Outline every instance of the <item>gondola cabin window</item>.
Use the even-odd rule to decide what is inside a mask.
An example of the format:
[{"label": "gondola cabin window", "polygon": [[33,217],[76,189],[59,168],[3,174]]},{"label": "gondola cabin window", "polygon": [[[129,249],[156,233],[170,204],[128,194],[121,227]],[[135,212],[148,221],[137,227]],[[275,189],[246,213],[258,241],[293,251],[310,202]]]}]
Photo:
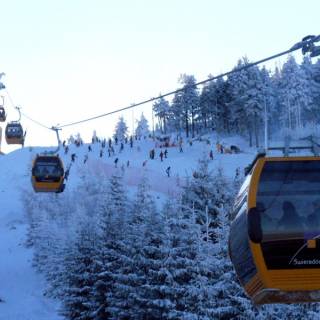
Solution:
[{"label": "gondola cabin window", "polygon": [[261,174],[257,196],[257,207],[261,214],[261,223],[263,234],[262,249],[266,263],[269,269],[298,268],[302,265],[298,262],[313,260],[316,253],[320,255],[318,239],[320,236],[320,161],[302,161],[274,161],[266,162]]}]

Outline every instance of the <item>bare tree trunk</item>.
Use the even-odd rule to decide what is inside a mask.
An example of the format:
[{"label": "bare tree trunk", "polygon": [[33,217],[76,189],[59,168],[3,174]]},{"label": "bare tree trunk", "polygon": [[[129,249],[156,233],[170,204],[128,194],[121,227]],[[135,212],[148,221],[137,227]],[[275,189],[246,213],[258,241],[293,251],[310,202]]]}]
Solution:
[{"label": "bare tree trunk", "polygon": [[258,149],[259,145],[259,127],[257,121],[257,115],[255,112],[254,119],[254,124],[255,138],[256,146]]},{"label": "bare tree trunk", "polygon": [[189,126],[188,117],[188,113],[186,110],[185,119],[185,125],[186,133],[186,137],[189,137]]},{"label": "bare tree trunk", "polygon": [[249,141],[249,145],[251,148],[253,144],[252,141],[253,143],[252,138],[252,127],[251,123],[248,127]]},{"label": "bare tree trunk", "polygon": [[192,124],[191,122],[192,126],[192,138],[194,138],[195,125],[194,121],[195,123],[194,118],[194,109],[192,108],[191,114],[191,118]]}]

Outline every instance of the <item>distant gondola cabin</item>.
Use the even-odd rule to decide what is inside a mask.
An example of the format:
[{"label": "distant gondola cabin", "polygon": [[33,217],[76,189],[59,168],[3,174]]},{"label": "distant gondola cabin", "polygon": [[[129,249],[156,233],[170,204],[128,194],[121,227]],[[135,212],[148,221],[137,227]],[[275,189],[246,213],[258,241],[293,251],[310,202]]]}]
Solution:
[{"label": "distant gondola cabin", "polygon": [[19,144],[23,145],[24,143],[24,134],[22,126],[19,122],[12,122],[7,124],[5,132],[5,136],[7,144]]},{"label": "distant gondola cabin", "polygon": [[33,163],[32,172],[32,185],[35,192],[54,192],[58,193],[63,191],[64,187],[64,169],[63,164],[59,156],[53,155],[37,155]]},{"label": "distant gondola cabin", "polygon": [[6,114],[5,110],[1,105],[0,108],[0,122],[5,122],[6,120]]}]

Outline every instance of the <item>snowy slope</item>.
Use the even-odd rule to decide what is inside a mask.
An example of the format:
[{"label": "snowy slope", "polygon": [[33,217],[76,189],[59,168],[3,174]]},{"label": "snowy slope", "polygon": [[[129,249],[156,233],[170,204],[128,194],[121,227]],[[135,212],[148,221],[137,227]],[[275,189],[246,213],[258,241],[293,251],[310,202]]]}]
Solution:
[{"label": "snowy slope", "polygon": [[30,152],[26,149],[20,151],[16,151],[8,155],[0,157],[0,173],[1,177],[0,190],[0,201],[1,205],[0,218],[0,297],[3,301],[0,305],[0,320],[35,320],[46,319],[51,320],[62,319],[56,314],[57,306],[54,301],[46,299],[43,295],[43,280],[41,276],[35,272],[31,265],[33,251],[25,247],[27,225],[20,200],[21,188],[30,184],[30,178],[27,174],[27,169],[30,159]]},{"label": "snowy slope", "polygon": [[[32,257],[33,251],[25,246],[27,223],[20,200],[21,194],[25,190],[31,190],[30,175],[32,158],[44,148],[24,148],[0,157],[0,201],[1,205],[0,218],[0,300],[0,320],[35,320],[42,319],[55,320],[62,319],[58,314],[59,305],[56,301],[46,298],[43,294],[45,285],[44,280],[32,267]],[[99,171],[103,170],[108,177],[116,170],[114,160],[118,158],[118,168],[123,167],[125,174],[125,180],[128,186],[134,189],[144,174],[148,176],[152,190],[160,199],[175,191],[177,183],[182,184],[186,176],[191,174],[197,166],[197,161],[203,154],[208,157],[211,149],[214,153],[214,160],[210,162],[211,169],[216,169],[221,166],[228,177],[233,178],[237,167],[242,168],[250,162],[254,156],[254,151],[246,148],[245,143],[238,138],[231,138],[222,140],[226,145],[237,144],[244,152],[237,155],[233,154],[217,154],[213,140],[210,146],[205,142],[195,141],[191,147],[188,143],[183,146],[184,152],[180,153],[178,147],[168,148],[168,158],[161,162],[159,156],[161,149],[156,147],[156,157],[153,161],[149,159],[149,151],[156,146],[152,140],[135,141],[132,149],[126,144],[123,151],[119,153],[120,146],[115,146],[115,156],[108,157],[107,147],[101,159],[100,155],[101,145],[97,143],[92,145],[92,152],[88,152],[88,145],[77,147],[72,145],[67,156],[61,150],[61,155],[66,167],[71,163],[71,153],[76,153],[77,157],[71,168],[67,189],[76,188],[80,175],[83,170]],[[165,170],[169,165],[171,169],[171,178],[167,177]],[[86,154],[88,155],[88,160],[84,165],[83,161]],[[146,166],[142,165],[146,159]],[[129,159],[129,167],[126,166]]]}]

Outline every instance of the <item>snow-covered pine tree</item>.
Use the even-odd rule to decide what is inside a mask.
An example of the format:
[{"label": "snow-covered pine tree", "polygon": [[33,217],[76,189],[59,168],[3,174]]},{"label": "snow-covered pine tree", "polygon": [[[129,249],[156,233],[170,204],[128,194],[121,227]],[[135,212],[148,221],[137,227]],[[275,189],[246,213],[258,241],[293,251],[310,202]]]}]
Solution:
[{"label": "snow-covered pine tree", "polygon": [[134,288],[134,293],[132,301],[134,307],[132,315],[138,319],[165,319],[170,309],[170,304],[166,298],[165,281],[166,273],[163,267],[163,263],[167,257],[166,236],[163,220],[156,207],[153,199],[148,191],[150,188],[147,181],[144,178],[138,188],[137,194],[133,206],[131,225],[132,230],[131,247],[135,250],[132,261],[135,267],[136,278],[141,280],[140,285]]},{"label": "snow-covered pine tree", "polygon": [[[63,298],[64,290],[65,277],[68,271],[65,268],[64,257],[68,255],[68,243],[74,241],[75,237],[77,224],[82,218],[79,217],[75,195],[65,192],[62,197],[55,197],[56,201],[51,204],[52,209],[55,213],[49,221],[48,232],[47,238],[48,242],[49,253],[44,272],[48,285],[46,291],[46,295],[56,298]],[[76,221],[74,218],[76,216]]]},{"label": "snow-covered pine tree", "polygon": [[300,67],[307,81],[308,86],[305,89],[309,90],[305,93],[310,97],[304,107],[304,111],[303,113],[305,122],[310,122],[314,124],[319,122],[320,117],[319,113],[320,99],[320,65],[319,61],[313,65],[310,57],[305,56],[302,63]]},{"label": "snow-covered pine tree", "polygon": [[39,217],[39,211],[41,207],[41,202],[37,196],[32,191],[28,190],[24,190],[21,194],[22,194],[21,198],[26,214],[26,216],[28,220],[28,227],[26,243],[27,246],[33,246],[36,241],[37,241],[38,233],[38,229],[40,224]]},{"label": "snow-covered pine tree", "polygon": [[160,98],[154,102],[153,106],[153,110],[154,112],[156,117],[158,117],[160,126],[161,133],[166,134],[167,132],[167,126],[168,120],[171,114],[170,109],[170,105],[168,101],[163,98]]},{"label": "snow-covered pine tree", "polygon": [[126,241],[127,232],[128,226],[127,222],[128,218],[129,204],[123,182],[123,178],[119,171],[111,176],[106,192],[101,194],[102,199],[99,206],[100,218],[99,226],[100,228],[98,261],[99,259],[100,270],[93,288],[94,309],[93,314],[96,320],[108,319],[113,313],[115,319],[118,308],[117,305],[117,292],[114,285],[122,278],[122,274],[128,263]]},{"label": "snow-covered pine tree", "polygon": [[216,219],[221,207],[226,203],[229,203],[231,195],[230,188],[231,188],[230,183],[223,175],[222,169],[219,169],[215,174],[209,170],[209,160],[205,154],[201,159],[198,160],[198,167],[194,172],[192,178],[188,180],[182,195],[182,204],[190,209],[195,210],[197,223],[202,226],[201,228],[204,233],[208,232],[206,224],[208,223],[208,219],[210,220],[209,224],[210,226],[209,235],[212,240],[214,237],[212,230],[216,225]]},{"label": "snow-covered pine tree", "polygon": [[205,132],[210,126],[213,130],[217,127],[218,113],[218,100],[216,86],[216,81],[211,81],[203,87],[199,99],[199,113],[198,120],[200,123],[200,129],[203,129]]},{"label": "snow-covered pine tree", "polygon": [[181,74],[179,81],[183,86],[184,90],[176,93],[173,99],[172,108],[173,112],[175,116],[177,125],[180,129],[184,128],[186,132],[186,136],[189,137],[190,125],[191,121],[191,129],[192,137],[194,137],[195,131],[195,119],[199,111],[199,94],[197,88],[194,86],[196,82],[195,77],[192,75]]},{"label": "snow-covered pine tree", "polygon": [[307,76],[303,69],[299,66],[293,56],[289,56],[288,60],[283,66],[281,73],[281,78],[279,91],[280,95],[280,101],[283,107],[284,112],[281,117],[283,122],[284,126],[292,130],[303,126],[303,122],[302,115],[303,109],[311,103],[311,96],[307,79]]},{"label": "snow-covered pine tree", "polygon": [[122,266],[118,281],[114,284],[116,293],[112,300],[112,306],[110,308],[113,318],[145,319],[147,313],[147,301],[142,288],[148,284],[147,279],[147,266],[149,262],[145,255],[147,249],[146,244],[150,241],[147,237],[147,228],[152,228],[155,230],[151,225],[149,216],[156,215],[156,209],[154,201],[148,191],[149,187],[145,176],[138,186],[137,193],[134,200],[129,219],[129,227],[126,231],[126,237],[127,255],[128,259],[127,263]]},{"label": "snow-covered pine tree", "polygon": [[207,128],[213,130],[217,131],[217,133],[230,133],[231,124],[230,117],[230,109],[228,104],[229,98],[228,87],[228,83],[221,78],[217,79],[219,80],[209,82],[209,84],[205,85],[203,88],[200,96],[198,121],[200,121],[202,127],[206,130]]},{"label": "snow-covered pine tree", "polygon": [[148,121],[142,113],[139,121],[137,121],[137,126],[135,132],[136,136],[140,138],[143,137],[145,138],[148,137],[150,132],[149,129]]},{"label": "snow-covered pine tree", "polygon": [[[234,120],[238,127],[240,133],[248,132],[250,147],[253,143],[253,137],[255,138],[256,146],[259,146],[259,131],[262,123],[265,98],[263,90],[264,86],[263,80],[260,69],[255,66],[233,74],[229,76],[228,81],[231,86],[233,98],[232,100]],[[240,59],[236,68],[240,68],[249,64],[248,58],[243,58],[241,61]]]},{"label": "snow-covered pine tree", "polygon": [[201,236],[200,227],[195,221],[195,216],[193,211],[178,203],[172,202],[168,202],[164,207],[163,213],[165,222],[165,231],[167,235],[167,247],[168,255],[163,264],[164,283],[162,290],[165,294],[167,308],[170,310],[164,318],[167,319],[209,319],[201,316],[203,292],[201,286],[205,281],[202,277],[205,273],[200,265]]},{"label": "snow-covered pine tree", "polygon": [[113,137],[114,139],[118,139],[119,142],[123,142],[128,135],[128,128],[124,119],[122,115],[121,118],[120,116],[116,125],[115,130]]},{"label": "snow-covered pine tree", "polygon": [[81,222],[75,242],[69,242],[69,247],[68,254],[65,258],[65,266],[64,267],[67,272],[65,276],[65,288],[63,298],[63,305],[61,313],[69,319],[74,320],[91,320],[95,319],[93,312],[94,310],[94,304],[92,290],[93,286],[97,279],[97,275],[100,271],[97,256],[97,233],[96,226],[88,219]]}]

